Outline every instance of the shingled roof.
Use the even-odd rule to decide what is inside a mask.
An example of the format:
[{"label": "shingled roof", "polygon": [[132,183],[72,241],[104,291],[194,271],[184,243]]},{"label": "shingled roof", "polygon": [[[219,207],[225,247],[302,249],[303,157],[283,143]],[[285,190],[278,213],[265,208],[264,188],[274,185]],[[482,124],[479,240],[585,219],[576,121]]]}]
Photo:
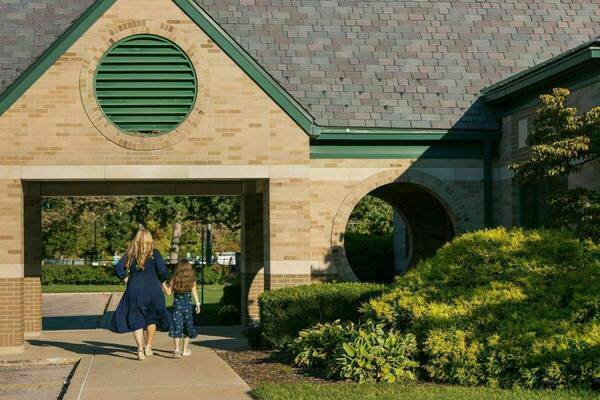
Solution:
[{"label": "shingled roof", "polygon": [[9,0],[0,2],[0,94],[51,45],[71,24],[79,16],[94,3],[94,0]]},{"label": "shingled roof", "polygon": [[[194,0],[212,16],[249,54],[311,113],[319,125],[330,126],[481,129],[498,127],[498,121],[487,106],[478,99],[482,88],[561,53],[598,35],[600,28],[600,8],[595,0],[454,0],[445,2],[434,0],[407,1],[307,0]],[[91,4],[93,0],[27,0],[0,3],[0,92],[4,90],[67,26]]]}]

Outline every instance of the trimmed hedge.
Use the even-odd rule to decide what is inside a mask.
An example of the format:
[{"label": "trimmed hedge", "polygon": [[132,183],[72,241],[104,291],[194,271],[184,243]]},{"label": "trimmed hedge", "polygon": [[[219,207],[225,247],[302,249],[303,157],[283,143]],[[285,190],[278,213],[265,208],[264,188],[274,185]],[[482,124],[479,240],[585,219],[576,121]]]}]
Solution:
[{"label": "trimmed hedge", "polygon": [[600,389],[600,245],[578,239],[566,232],[545,230],[527,231],[498,228],[462,235],[440,249],[434,257],[421,263],[398,281],[394,289],[380,298],[372,300],[363,307],[364,315],[406,333],[413,333],[417,338],[425,378],[438,382],[466,385],[537,388],[578,387]]},{"label": "trimmed hedge", "polygon": [[359,280],[363,282],[390,283],[394,280],[393,236],[391,234],[383,236],[381,235],[347,232],[345,235],[345,251],[349,264]]},{"label": "trimmed hedge", "polygon": [[262,333],[267,345],[283,349],[296,338],[301,330],[309,328],[318,323],[332,322],[338,319],[357,322],[360,316],[358,308],[362,303],[382,294],[385,290],[383,285],[368,283],[323,283],[285,288],[264,292],[259,296],[260,318]]},{"label": "trimmed hedge", "polygon": [[43,285],[61,284],[102,285],[113,285],[121,282],[116,275],[112,266],[98,266],[82,265],[80,266],[62,265],[56,266],[46,266],[42,268],[42,276],[41,281]]}]

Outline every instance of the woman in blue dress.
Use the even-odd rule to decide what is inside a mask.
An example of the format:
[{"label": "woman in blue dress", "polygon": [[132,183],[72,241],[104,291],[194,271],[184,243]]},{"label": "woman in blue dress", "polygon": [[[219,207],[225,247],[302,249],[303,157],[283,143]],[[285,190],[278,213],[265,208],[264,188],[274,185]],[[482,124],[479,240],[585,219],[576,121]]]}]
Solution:
[{"label": "woman in blue dress", "polygon": [[[166,308],[161,282],[168,279],[168,271],[162,256],[154,247],[152,236],[145,228],[141,228],[129,246],[125,254],[115,266],[115,273],[128,284],[111,321],[110,330],[117,333],[133,332],[137,348],[139,360],[143,360],[147,356],[153,355],[152,344],[156,330],[163,331],[168,331],[170,326],[170,316]],[[146,342],[144,346],[144,329],[146,333]]]}]

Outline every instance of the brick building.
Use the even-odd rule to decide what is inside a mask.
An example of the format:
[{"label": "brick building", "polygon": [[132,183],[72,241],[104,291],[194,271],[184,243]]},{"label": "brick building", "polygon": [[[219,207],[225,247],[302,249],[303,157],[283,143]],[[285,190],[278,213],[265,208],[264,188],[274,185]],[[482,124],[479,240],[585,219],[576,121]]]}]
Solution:
[{"label": "brick building", "polygon": [[[242,197],[243,309],[247,318],[257,315],[256,296],[263,290],[332,278],[355,279],[344,253],[344,233],[349,214],[361,198],[371,193],[389,202],[404,219],[411,238],[411,263],[428,255],[455,234],[487,226],[523,224],[536,209],[529,210],[522,190],[512,183],[507,165],[522,156],[538,95],[558,85],[572,89],[572,101],[584,109],[597,105],[600,97],[600,42],[594,39],[600,31],[600,9],[595,0],[542,1],[358,1],[84,0],[32,0],[0,3],[0,339],[0,352],[21,351],[25,336],[40,333],[41,198],[45,196],[85,195],[193,195],[234,194]],[[599,165],[592,163],[565,184],[599,188]]]}]

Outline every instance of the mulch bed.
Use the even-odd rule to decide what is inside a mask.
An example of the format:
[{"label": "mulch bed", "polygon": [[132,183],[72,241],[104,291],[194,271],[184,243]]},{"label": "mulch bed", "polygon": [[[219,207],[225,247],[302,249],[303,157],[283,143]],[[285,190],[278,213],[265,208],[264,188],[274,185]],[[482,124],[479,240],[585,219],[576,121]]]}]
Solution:
[{"label": "mulch bed", "polygon": [[260,350],[245,350],[241,351],[218,351],[219,356],[233,368],[252,389],[263,383],[332,383],[332,381],[326,380],[318,376],[308,375],[303,371],[293,367],[288,363],[284,355],[276,351]]}]

